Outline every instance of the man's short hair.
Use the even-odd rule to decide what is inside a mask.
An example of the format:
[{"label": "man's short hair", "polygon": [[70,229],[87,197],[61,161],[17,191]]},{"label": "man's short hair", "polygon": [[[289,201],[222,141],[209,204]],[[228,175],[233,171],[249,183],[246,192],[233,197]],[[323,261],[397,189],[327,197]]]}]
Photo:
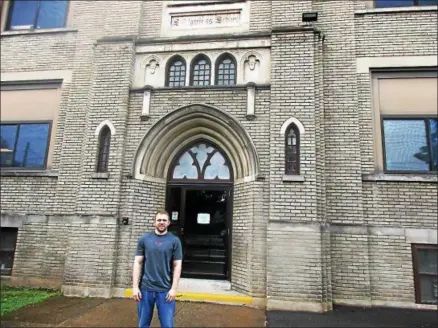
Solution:
[{"label": "man's short hair", "polygon": [[168,220],[170,218],[169,214],[166,210],[162,209],[161,209],[157,211],[155,215],[155,220],[156,218],[159,214],[163,214],[167,216]]}]

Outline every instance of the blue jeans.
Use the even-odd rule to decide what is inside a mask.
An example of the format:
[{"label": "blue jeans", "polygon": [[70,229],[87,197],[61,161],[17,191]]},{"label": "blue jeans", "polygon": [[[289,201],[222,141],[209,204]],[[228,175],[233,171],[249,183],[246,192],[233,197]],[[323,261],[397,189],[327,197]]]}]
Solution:
[{"label": "blue jeans", "polygon": [[140,328],[149,328],[152,319],[154,306],[156,302],[160,324],[162,328],[174,328],[174,318],[176,305],[175,301],[167,302],[166,300],[167,292],[151,292],[144,289],[141,289],[142,296],[141,300],[137,304],[137,308]]}]

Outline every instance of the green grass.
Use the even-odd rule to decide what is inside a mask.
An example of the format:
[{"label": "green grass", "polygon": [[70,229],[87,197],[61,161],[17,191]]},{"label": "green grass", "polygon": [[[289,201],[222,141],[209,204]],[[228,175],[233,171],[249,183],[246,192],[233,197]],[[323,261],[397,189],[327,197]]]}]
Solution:
[{"label": "green grass", "polygon": [[58,291],[54,290],[41,289],[23,288],[5,286],[1,286],[1,301],[0,299],[1,316],[2,316],[10,312],[15,311],[23,307],[31,304],[35,304],[43,301],[49,298],[60,294]]}]

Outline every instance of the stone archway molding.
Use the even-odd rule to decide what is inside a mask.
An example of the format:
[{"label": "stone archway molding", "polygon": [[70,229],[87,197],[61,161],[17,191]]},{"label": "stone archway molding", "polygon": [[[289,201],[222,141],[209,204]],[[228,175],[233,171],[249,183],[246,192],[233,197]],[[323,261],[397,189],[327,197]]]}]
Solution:
[{"label": "stone archway molding", "polygon": [[135,179],[165,182],[172,160],[176,154],[190,143],[196,140],[206,140],[212,142],[222,149],[231,161],[235,182],[244,181],[253,181],[260,175],[259,158],[253,142],[243,126],[227,112],[208,104],[191,104],[180,108],[166,115],[153,125],[137,147],[132,166],[132,175]]}]

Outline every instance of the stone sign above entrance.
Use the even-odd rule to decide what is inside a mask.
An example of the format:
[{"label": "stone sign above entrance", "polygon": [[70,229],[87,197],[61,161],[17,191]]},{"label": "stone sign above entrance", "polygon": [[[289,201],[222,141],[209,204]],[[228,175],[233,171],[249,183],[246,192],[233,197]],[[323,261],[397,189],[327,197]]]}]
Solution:
[{"label": "stone sign above entrance", "polygon": [[169,2],[165,2],[163,8],[164,13],[162,23],[162,36],[198,35],[217,34],[243,32],[249,30],[249,10],[247,1],[235,1],[237,2],[211,3],[199,3],[195,5],[190,2],[181,4],[177,6]]},{"label": "stone sign above entrance", "polygon": [[219,27],[223,27],[238,26],[241,21],[241,15],[240,11],[236,12],[214,13],[202,14],[180,15],[176,14],[171,16],[171,28],[174,29],[199,28]]}]

